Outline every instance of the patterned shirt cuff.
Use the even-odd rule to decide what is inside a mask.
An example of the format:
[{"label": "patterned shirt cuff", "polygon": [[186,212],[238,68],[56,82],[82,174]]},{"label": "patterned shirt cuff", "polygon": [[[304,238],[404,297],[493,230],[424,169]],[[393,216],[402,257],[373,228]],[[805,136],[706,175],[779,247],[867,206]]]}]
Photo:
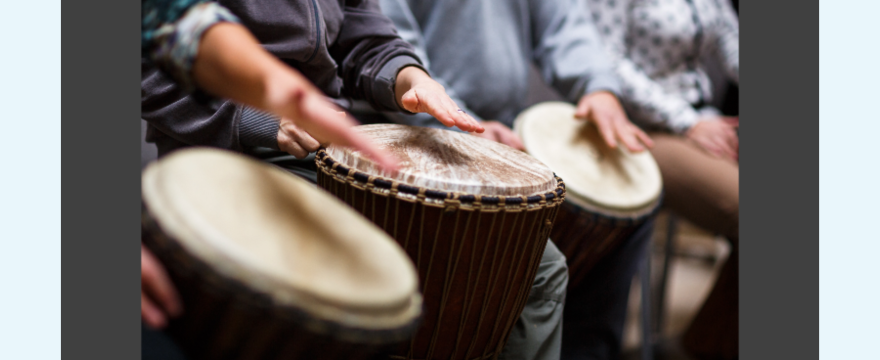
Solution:
[{"label": "patterned shirt cuff", "polygon": [[224,7],[214,2],[207,2],[193,6],[177,22],[164,24],[154,33],[155,45],[150,53],[151,59],[163,70],[179,83],[184,90],[188,92],[195,90],[195,83],[192,77],[192,67],[197,56],[201,38],[207,29],[221,22],[227,22],[240,23],[239,19]]}]

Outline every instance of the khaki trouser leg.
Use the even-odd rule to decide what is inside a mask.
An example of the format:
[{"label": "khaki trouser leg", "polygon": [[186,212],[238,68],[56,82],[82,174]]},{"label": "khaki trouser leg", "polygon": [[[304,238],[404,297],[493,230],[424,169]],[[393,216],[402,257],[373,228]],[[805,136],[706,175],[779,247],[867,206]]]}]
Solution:
[{"label": "khaki trouser leg", "polygon": [[705,152],[682,137],[665,134],[651,134],[655,144],[652,153],[660,168],[663,177],[665,194],[665,205],[681,216],[701,227],[724,236],[731,241],[733,250],[722,270],[711,293],[683,337],[683,344],[688,351],[704,359],[732,359],[738,357],[738,264],[739,172],[738,163],[717,158]]},{"label": "khaki trouser leg", "polygon": [[664,204],[681,216],[701,227],[724,236],[735,243],[738,239],[739,197],[739,168],[737,163],[712,156],[682,137],[665,134],[651,134],[655,144],[652,153],[661,170],[665,191]]}]

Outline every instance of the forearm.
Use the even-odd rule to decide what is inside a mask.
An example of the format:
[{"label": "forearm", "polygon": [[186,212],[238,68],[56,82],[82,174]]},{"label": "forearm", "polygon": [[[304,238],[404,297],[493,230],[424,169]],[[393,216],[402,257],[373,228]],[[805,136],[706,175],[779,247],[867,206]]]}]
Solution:
[{"label": "forearm", "polygon": [[204,90],[216,96],[229,99],[268,112],[278,112],[270,98],[273,84],[290,84],[281,86],[291,87],[288,91],[296,91],[290,86],[299,82],[292,70],[272,55],[263,49],[254,36],[243,26],[230,23],[221,23],[207,30],[201,42],[198,55],[192,69],[195,81]]}]

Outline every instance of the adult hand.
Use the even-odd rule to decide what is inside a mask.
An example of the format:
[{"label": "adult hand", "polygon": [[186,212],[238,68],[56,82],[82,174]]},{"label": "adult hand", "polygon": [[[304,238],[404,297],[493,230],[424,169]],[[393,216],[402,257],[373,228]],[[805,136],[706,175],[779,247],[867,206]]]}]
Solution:
[{"label": "adult hand", "polygon": [[484,121],[480,123],[486,131],[474,135],[490,140],[495,141],[519,150],[525,150],[523,143],[518,135],[504,124],[497,121]]},{"label": "adult hand", "polygon": [[143,321],[150,327],[159,329],[164,327],[167,323],[169,319],[179,316],[182,312],[182,306],[174,287],[163,267],[146,247],[142,245],[141,258],[141,285],[142,289],[141,300],[141,313]]},{"label": "adult hand", "polygon": [[653,147],[653,142],[647,134],[630,122],[616,96],[606,91],[596,91],[582,97],[577,105],[575,117],[589,121],[595,124],[607,145],[612,148],[616,148],[618,140],[624,144],[630,152],[638,152]]},{"label": "adult hand", "polygon": [[686,137],[696,143],[706,151],[711,154],[719,157],[738,161],[738,136],[736,130],[739,124],[738,117],[728,117],[720,116],[716,117],[705,118],[693,125],[686,133]]},{"label": "adult hand", "polygon": [[444,87],[432,79],[429,75],[419,68],[410,66],[399,71],[395,86],[396,97],[400,106],[409,111],[415,113],[425,112],[433,116],[445,125],[450,127],[455,126],[464,131],[482,133],[485,129],[472,117],[464,112],[447,94]]}]

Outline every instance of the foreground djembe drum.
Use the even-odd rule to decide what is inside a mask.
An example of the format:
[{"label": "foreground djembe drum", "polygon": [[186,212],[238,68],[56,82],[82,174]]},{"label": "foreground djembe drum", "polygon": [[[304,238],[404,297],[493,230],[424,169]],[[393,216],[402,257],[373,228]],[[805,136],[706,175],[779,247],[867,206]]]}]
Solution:
[{"label": "foreground djembe drum", "polygon": [[660,203],[662,188],[662,181],[658,166],[648,151],[637,154],[631,153],[622,146],[615,149],[608,149],[594,125],[574,119],[575,107],[568,103],[548,102],[533,106],[521,113],[515,121],[515,129],[530,154],[547,164],[558,174],[566,179],[568,195],[561,209],[552,233],[551,238],[567,258],[570,272],[569,288],[575,289],[594,266],[655,213]]},{"label": "foreground djembe drum", "polygon": [[446,130],[381,124],[362,126],[355,128],[401,159],[401,170],[393,176],[377,169],[372,161],[346,149],[333,147],[318,151],[318,184],[340,198],[382,228],[402,245],[416,264],[425,299],[424,320],[415,337],[395,352],[394,359],[497,359],[516,320],[523,310],[559,206],[564,196],[564,185],[546,166],[526,154],[487,140]]},{"label": "foreground djembe drum", "polygon": [[386,359],[388,348],[410,338],[416,329],[422,305],[415,269],[400,247],[382,231],[332,196],[285,172],[229,152],[199,149],[180,151],[148,167],[142,176],[143,222],[142,241],[165,266],[183,302],[184,316],[169,323],[168,333],[189,359]]}]

